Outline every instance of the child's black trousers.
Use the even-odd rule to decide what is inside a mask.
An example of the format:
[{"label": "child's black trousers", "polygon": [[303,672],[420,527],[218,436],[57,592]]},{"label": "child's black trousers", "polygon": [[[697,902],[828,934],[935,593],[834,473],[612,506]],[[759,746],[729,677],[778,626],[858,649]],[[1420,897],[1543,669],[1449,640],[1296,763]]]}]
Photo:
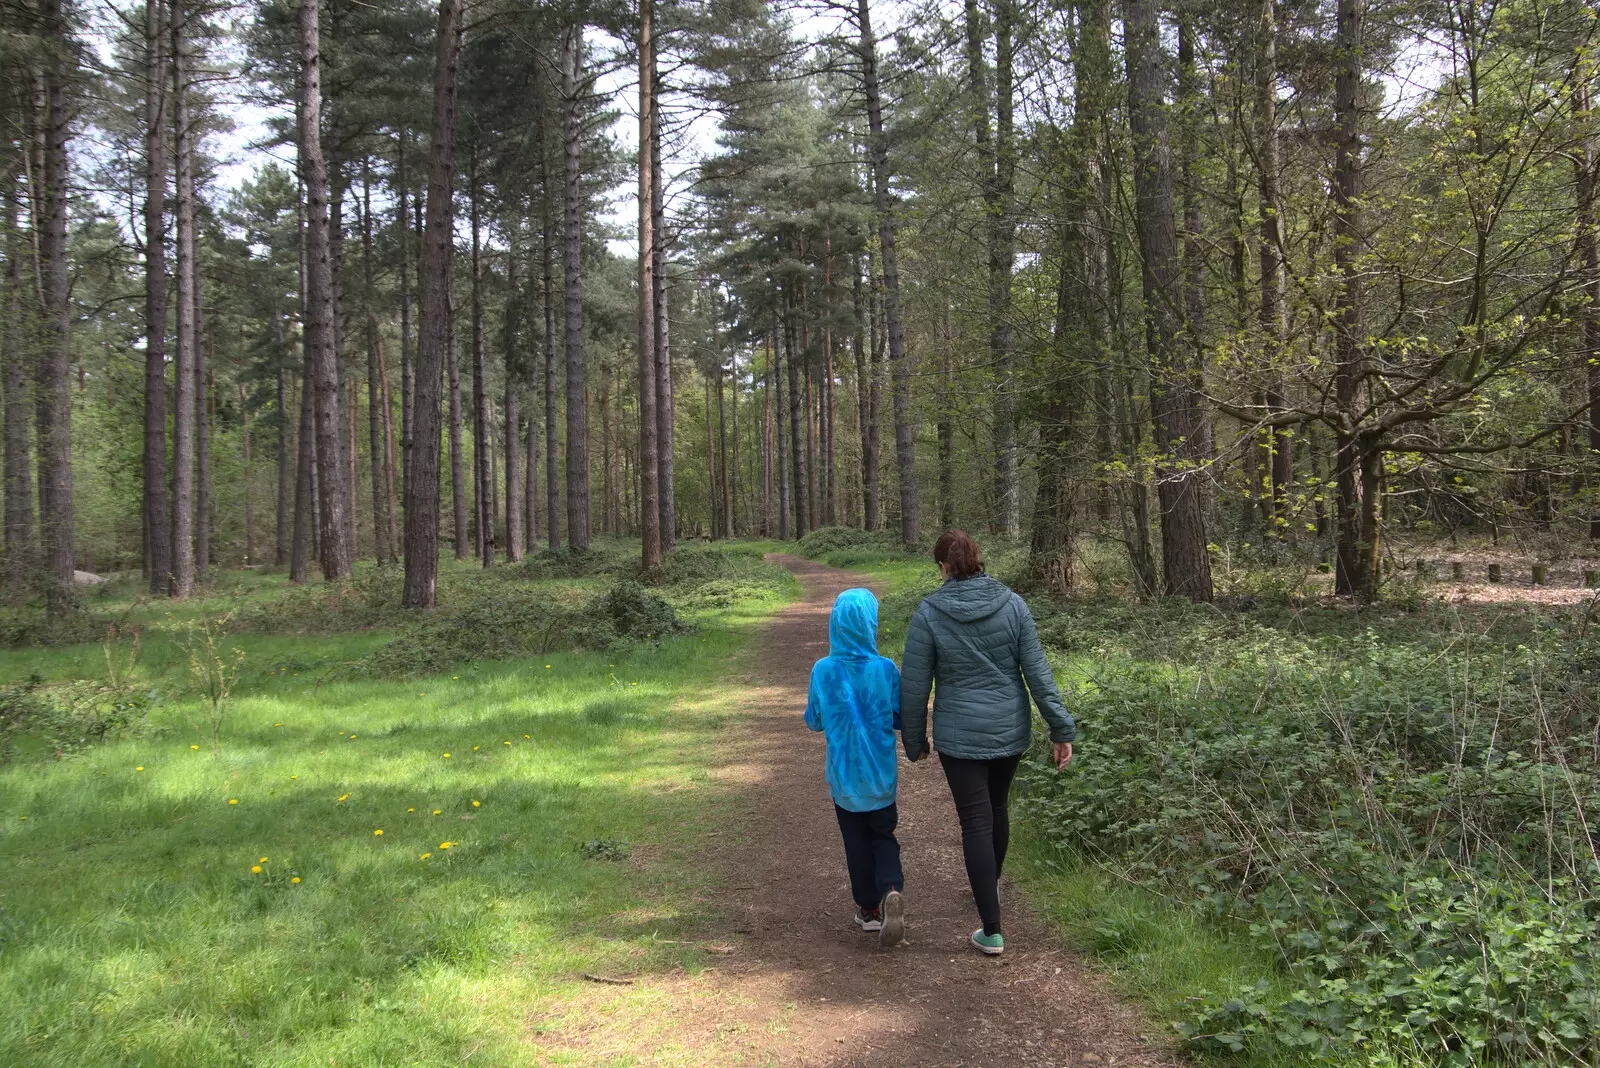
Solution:
[{"label": "child's black trousers", "polygon": [[899,844],[894,834],[898,819],[896,805],[892,804],[884,808],[865,812],[853,812],[834,805],[844,844],[853,900],[863,909],[876,909],[889,891],[902,889],[903,881]]}]

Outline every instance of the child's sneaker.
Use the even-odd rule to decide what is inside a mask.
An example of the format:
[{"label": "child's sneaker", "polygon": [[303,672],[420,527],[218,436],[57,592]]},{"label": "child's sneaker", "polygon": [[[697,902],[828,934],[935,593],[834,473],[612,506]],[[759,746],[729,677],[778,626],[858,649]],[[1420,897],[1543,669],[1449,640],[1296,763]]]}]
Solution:
[{"label": "child's sneaker", "polygon": [[882,910],[878,908],[866,909],[858,906],[854,918],[857,925],[865,932],[873,933],[882,931],[884,926]]},{"label": "child's sneaker", "polygon": [[1001,934],[988,935],[984,933],[983,928],[978,928],[971,936],[971,944],[985,955],[1001,955],[1004,951],[1004,940]]},{"label": "child's sneaker", "polygon": [[890,890],[885,896],[879,910],[881,920],[879,936],[881,946],[888,947],[898,945],[904,937],[904,905],[902,896],[898,890]]}]

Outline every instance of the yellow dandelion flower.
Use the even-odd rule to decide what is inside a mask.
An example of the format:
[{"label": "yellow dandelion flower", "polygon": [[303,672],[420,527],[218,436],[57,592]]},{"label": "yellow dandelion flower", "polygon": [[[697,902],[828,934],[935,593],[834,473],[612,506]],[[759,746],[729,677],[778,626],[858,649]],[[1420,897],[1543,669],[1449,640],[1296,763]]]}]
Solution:
[{"label": "yellow dandelion flower", "polygon": [[452,676],[452,680],[459,680],[459,676]]},{"label": "yellow dandelion flower", "polygon": [[551,664],[546,664],[545,667],[547,670],[551,668]]},{"label": "yellow dandelion flower", "polygon": [[531,735],[527,734],[523,734],[525,739],[530,739]]},{"label": "yellow dandelion flower", "polygon": [[408,808],[406,813],[414,813],[416,809],[412,808]]},{"label": "yellow dandelion flower", "polygon": [[431,858],[431,852],[425,852],[420,855],[420,859],[425,860]]},{"label": "yellow dandelion flower", "polygon": [[144,770],[144,766],[136,766],[135,771],[137,772],[141,772]]},{"label": "yellow dandelion flower", "polygon": [[349,736],[350,741],[351,740],[355,740],[358,736],[353,734]]},{"label": "yellow dandelion flower", "polygon": [[290,879],[291,884],[301,884],[301,878],[297,876]]},{"label": "yellow dandelion flower", "polygon": [[228,804],[231,805],[235,805],[239,804],[238,799],[229,799]]},{"label": "yellow dandelion flower", "polygon": [[480,747],[476,745],[472,746],[473,751],[478,751]]},{"label": "yellow dandelion flower", "polygon": [[504,745],[508,746],[512,745],[512,741],[506,740],[508,741],[503,742]]},{"label": "yellow dandelion flower", "polygon": [[22,821],[25,821],[29,818],[25,815],[21,816],[17,818]]},{"label": "yellow dandelion flower", "polygon": [[477,800],[473,800],[472,803],[473,807],[481,807],[481,802]]},{"label": "yellow dandelion flower", "polygon": [[375,837],[376,836],[382,836],[384,832],[382,829],[375,829],[373,833]]},{"label": "yellow dandelion flower", "polygon": [[343,802],[347,800],[349,796],[348,794],[343,795],[337,799],[337,802]]},{"label": "yellow dandelion flower", "polygon": [[442,849],[448,849],[452,847],[454,843],[446,841],[448,842],[441,842],[439,848]]},{"label": "yellow dandelion flower", "polygon": [[200,747],[196,744],[192,744],[191,747],[192,750],[198,750]]},{"label": "yellow dandelion flower", "polygon": [[267,863],[269,858],[265,856],[263,856],[258,859],[258,863],[263,864]]},{"label": "yellow dandelion flower", "polygon": [[255,865],[251,867],[251,874],[260,874],[262,871],[262,867],[259,865]]},{"label": "yellow dandelion flower", "polygon": [[443,759],[447,759],[451,758],[451,753],[447,752],[443,752]]},{"label": "yellow dandelion flower", "polygon": [[434,809],[432,812],[433,815],[437,815],[441,814],[441,809]]},{"label": "yellow dandelion flower", "polygon": [[291,775],[291,780],[297,780],[299,776],[295,775]]}]

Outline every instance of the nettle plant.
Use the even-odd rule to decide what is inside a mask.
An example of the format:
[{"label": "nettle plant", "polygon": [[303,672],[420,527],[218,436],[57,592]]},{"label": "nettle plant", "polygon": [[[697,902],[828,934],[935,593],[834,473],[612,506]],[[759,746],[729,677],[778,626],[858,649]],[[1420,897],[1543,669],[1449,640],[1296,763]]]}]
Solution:
[{"label": "nettle plant", "polygon": [[1284,999],[1264,987],[1201,993],[1179,1031],[1197,1050],[1309,1052],[1377,1064],[1575,1063],[1600,1059],[1600,862],[1595,854],[1600,815],[1597,707],[1600,636],[1581,622],[1548,620],[1525,645],[1506,646],[1455,634],[1403,645],[1372,635],[1310,639],[1239,621],[1186,667],[1154,664],[1103,648],[1091,690],[1079,701],[1087,727],[1083,759],[1068,776],[1034,775],[1030,805],[1043,833],[1138,882],[1174,895],[1269,947],[1284,962],[1294,990]]}]

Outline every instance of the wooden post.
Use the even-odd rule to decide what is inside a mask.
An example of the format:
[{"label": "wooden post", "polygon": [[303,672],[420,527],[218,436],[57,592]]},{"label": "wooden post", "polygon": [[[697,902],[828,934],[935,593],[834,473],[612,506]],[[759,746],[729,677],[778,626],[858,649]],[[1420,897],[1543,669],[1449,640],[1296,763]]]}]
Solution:
[{"label": "wooden post", "polygon": [[1583,570],[1583,577],[1585,588],[1600,588],[1600,570],[1589,568]]},{"label": "wooden post", "polygon": [[1532,577],[1532,581],[1535,586],[1543,586],[1547,585],[1547,566],[1542,564],[1534,564],[1531,569]]},{"label": "wooden post", "polygon": [[1501,582],[1502,576],[1501,571],[1501,567],[1498,563],[1488,564],[1487,571],[1488,582],[1492,584],[1497,584]]},{"label": "wooden post", "polygon": [[1453,581],[1459,582],[1463,580],[1464,576],[1464,566],[1460,561],[1451,562],[1451,576]]}]

